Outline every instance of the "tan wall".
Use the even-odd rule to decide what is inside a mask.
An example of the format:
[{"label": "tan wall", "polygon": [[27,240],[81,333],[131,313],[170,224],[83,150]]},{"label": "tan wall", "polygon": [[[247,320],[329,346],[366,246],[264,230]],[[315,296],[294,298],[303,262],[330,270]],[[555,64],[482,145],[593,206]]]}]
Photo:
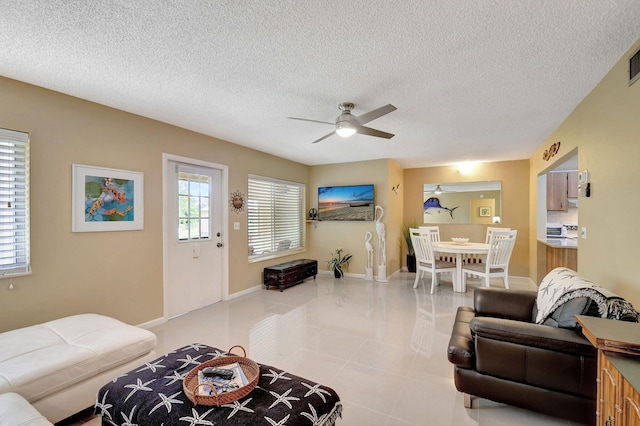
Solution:
[{"label": "tan wall", "polygon": [[[578,264],[579,272],[640,306],[640,286],[635,268],[637,243],[640,238],[640,224],[636,217],[640,207],[640,177],[637,172],[640,155],[640,82],[630,87],[626,84],[627,54],[602,81],[529,160],[479,164],[470,175],[462,175],[453,167],[402,169],[389,160],[309,167],[141,117],[0,77],[0,127],[31,133],[32,275],[0,280],[0,331],[6,330],[80,312],[100,312],[136,324],[162,317],[162,152],[229,165],[229,193],[238,190],[246,194],[247,175],[251,173],[308,183],[309,208],[317,205],[317,186],[374,182],[376,186],[376,203],[384,206],[387,237],[387,268],[388,276],[404,264],[406,250],[401,241],[401,225],[412,220],[422,224],[422,189],[424,183],[488,180],[502,180],[503,226],[519,230],[511,267],[512,275],[529,276],[537,283],[536,212],[537,176],[578,147],[579,169],[591,171],[592,198],[580,198],[579,225],[587,227],[588,239],[579,239]],[[71,165],[75,163],[142,171],[145,175],[145,230],[129,232],[71,233]],[[340,246],[356,255],[348,272],[363,274],[366,263],[364,233],[371,230],[376,248],[375,223],[344,223],[326,222],[307,226],[308,256],[319,260],[319,266],[324,269],[333,249]],[[248,264],[246,248],[246,212],[229,214],[229,227],[236,220],[242,223],[240,232],[229,229],[229,292],[233,294],[260,284],[262,267],[288,258]],[[442,225],[442,239],[465,235],[474,240],[484,240],[484,225]],[[549,161],[542,161],[542,153],[558,140],[562,142],[561,152]],[[400,182],[398,196],[390,189]],[[640,46],[638,41],[628,53]]]},{"label": "tan wall", "polygon": [[[423,224],[423,184],[429,184],[451,182],[467,182],[491,180],[500,180],[502,184],[502,226],[518,230],[518,234],[515,247],[510,265],[510,275],[529,277],[529,240],[530,236],[529,227],[529,160],[524,160],[478,164],[471,173],[463,175],[453,166],[408,169],[404,169],[404,182],[406,190],[404,194],[404,218],[405,224],[415,220],[418,224]],[[474,241],[485,241],[486,225],[458,224],[440,224],[441,239],[449,239],[453,237],[467,237]],[[406,247],[403,247],[403,253],[406,253]]]},{"label": "tan wall", "polygon": [[[628,87],[628,58],[640,45],[640,39],[622,58],[531,158],[530,182],[531,186],[531,236],[530,251],[535,254],[535,202],[537,190],[537,176],[552,165],[563,160],[562,156],[577,147],[578,151],[579,170],[588,170],[591,174],[592,194],[590,198],[580,197],[578,211],[579,227],[587,227],[587,239],[578,239],[578,269],[581,275],[614,291],[640,308],[640,280],[638,276],[638,242],[640,238],[640,222],[637,215],[640,210],[640,177],[638,173],[640,154],[640,82]],[[549,161],[542,160],[543,151],[557,141],[561,141],[561,152]],[[531,270],[535,272],[536,257],[531,257]]]},{"label": "tan wall", "polygon": [[[315,166],[310,169],[310,183],[308,193],[308,205],[317,208],[317,191],[320,186],[374,184],[375,204],[383,207],[384,211],[382,222],[385,226],[386,241],[387,277],[400,268],[400,249],[402,197],[394,193],[391,188],[399,182],[401,185],[402,170],[395,162],[387,160],[375,160],[358,162]],[[327,262],[336,248],[343,248],[345,252],[354,255],[346,273],[364,275],[367,263],[367,253],[365,249],[365,235],[368,230],[373,236],[372,243],[375,249],[373,274],[378,275],[378,260],[379,248],[375,221],[361,222],[322,221],[307,225],[307,235],[309,243],[309,253],[312,258],[317,259],[319,268],[323,270],[327,270]]]},{"label": "tan wall", "polygon": [[[75,313],[94,312],[112,316],[137,325],[163,316],[162,247],[162,152],[229,165],[229,193],[239,189],[242,193],[247,194],[247,175],[251,173],[308,183],[309,167],[138,116],[33,86],[0,77],[0,127],[27,132],[31,139],[31,252],[33,274],[12,278],[14,289],[9,290],[10,279],[0,280],[0,331],[32,324]],[[71,169],[73,163],[107,167],[144,172],[145,183],[144,201],[145,205],[144,230],[125,232],[71,233]],[[246,212],[238,214],[229,211],[229,292],[234,293],[260,284],[262,270],[267,262],[249,264],[247,258]],[[232,231],[233,221],[241,221],[241,231]],[[285,259],[270,260],[270,264],[281,262]]]}]

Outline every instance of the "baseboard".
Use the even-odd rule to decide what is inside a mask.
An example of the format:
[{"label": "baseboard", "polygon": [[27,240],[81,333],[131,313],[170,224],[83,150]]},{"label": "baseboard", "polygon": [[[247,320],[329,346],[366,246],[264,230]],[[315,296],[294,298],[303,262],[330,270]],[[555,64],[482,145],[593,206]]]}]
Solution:
[{"label": "baseboard", "polygon": [[[365,278],[365,274],[358,274],[346,272],[342,272],[344,277],[353,278],[359,278],[363,279]],[[325,270],[319,270],[317,275],[324,275],[328,276],[333,277],[333,271]]]},{"label": "baseboard", "polygon": [[519,286],[530,288],[532,290],[537,290],[538,286],[535,283],[530,277],[514,276],[509,276],[509,279],[510,283],[516,284]]},{"label": "baseboard", "polygon": [[153,320],[143,323],[137,325],[137,326],[145,329],[149,329],[156,326],[160,325],[168,321],[167,320],[166,318],[158,318],[154,320]]},{"label": "baseboard", "polygon": [[249,288],[232,294],[227,295],[227,297],[223,299],[226,301],[235,299],[254,292],[259,291],[264,287],[261,283],[257,285]]},{"label": "baseboard", "polygon": [[[356,278],[363,279],[363,281],[366,277],[366,274],[361,274],[345,272],[343,276],[350,278]],[[324,270],[319,270],[317,275],[325,275],[333,277],[333,273],[332,271]],[[397,273],[402,272],[401,270],[396,270],[386,277],[388,278],[392,276]],[[374,274],[374,278],[373,281],[376,281],[377,274]]]},{"label": "baseboard", "polygon": [[[509,280],[510,288],[522,290],[537,291],[538,287],[529,277],[515,276],[510,275]],[[483,280],[481,278],[468,276],[466,281],[473,283],[481,282]],[[492,278],[494,283],[502,284],[502,278]]]}]

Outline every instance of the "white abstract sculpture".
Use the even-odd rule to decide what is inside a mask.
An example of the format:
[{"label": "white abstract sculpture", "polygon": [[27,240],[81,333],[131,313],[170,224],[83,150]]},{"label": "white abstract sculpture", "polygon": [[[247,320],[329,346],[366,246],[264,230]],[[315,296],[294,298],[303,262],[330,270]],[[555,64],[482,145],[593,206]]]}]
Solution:
[{"label": "white abstract sculpture", "polygon": [[373,261],[374,249],[372,243],[371,245],[372,235],[368,230],[365,234],[365,248],[367,252],[367,263],[365,279],[369,281],[373,281]]},{"label": "white abstract sculpture", "polygon": [[[376,227],[376,231],[378,236],[379,244],[378,267],[378,274],[377,281],[384,282],[388,282],[386,275],[386,240],[385,227],[381,220],[384,214],[384,209],[380,206],[375,206]],[[379,218],[377,215],[378,209],[381,212]]]}]

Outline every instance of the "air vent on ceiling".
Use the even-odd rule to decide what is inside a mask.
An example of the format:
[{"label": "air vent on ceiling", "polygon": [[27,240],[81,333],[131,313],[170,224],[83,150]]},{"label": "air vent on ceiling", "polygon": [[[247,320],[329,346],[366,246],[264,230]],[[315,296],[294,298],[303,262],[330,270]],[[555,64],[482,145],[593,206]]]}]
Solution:
[{"label": "air vent on ceiling", "polygon": [[629,58],[629,85],[631,85],[640,78],[640,48]]}]

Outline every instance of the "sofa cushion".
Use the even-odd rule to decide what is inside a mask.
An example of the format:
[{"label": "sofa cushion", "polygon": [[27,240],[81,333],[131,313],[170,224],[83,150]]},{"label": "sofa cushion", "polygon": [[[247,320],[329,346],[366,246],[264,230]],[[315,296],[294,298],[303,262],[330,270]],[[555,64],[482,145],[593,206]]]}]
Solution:
[{"label": "sofa cushion", "polygon": [[586,297],[581,297],[568,300],[563,304],[561,305],[541,324],[545,325],[560,328],[578,329],[579,327],[575,318],[575,315],[586,315],[599,317],[598,305],[590,298]]},{"label": "sofa cushion", "polygon": [[151,351],[156,346],[156,336],[150,331],[123,323],[115,319],[95,314],[83,314],[63,318],[33,326],[0,333],[0,393],[17,392],[32,402],[139,357]]},{"label": "sofa cushion", "polygon": [[0,394],[0,426],[54,426],[21,396],[15,393],[10,392],[8,393]]}]

